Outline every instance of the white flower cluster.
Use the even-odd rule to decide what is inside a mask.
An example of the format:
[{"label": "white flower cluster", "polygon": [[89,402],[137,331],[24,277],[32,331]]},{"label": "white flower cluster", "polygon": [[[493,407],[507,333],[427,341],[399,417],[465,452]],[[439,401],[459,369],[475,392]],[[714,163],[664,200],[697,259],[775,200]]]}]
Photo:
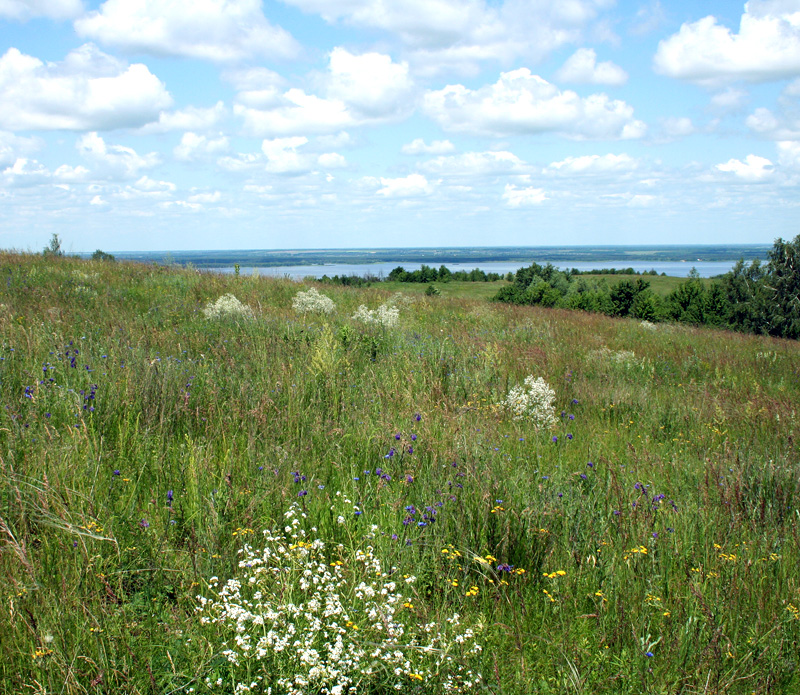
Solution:
[{"label": "white flower cluster", "polygon": [[311,313],[332,314],[335,310],[335,304],[332,299],[320,293],[313,287],[306,291],[299,291],[294,298],[292,306],[295,311],[302,314]]},{"label": "white flower cluster", "polygon": [[506,398],[500,405],[510,411],[514,420],[530,420],[536,429],[551,427],[556,421],[555,409],[553,405],[555,398],[555,391],[540,377],[527,376],[524,382],[524,386],[514,386],[509,392]]},{"label": "white flower cluster", "polygon": [[[323,541],[305,532],[298,517],[306,518],[296,503],[286,514],[288,522],[283,531],[265,532],[265,546],[258,550],[246,545],[241,551],[240,576],[221,585],[215,598],[198,597],[201,623],[213,625],[215,634],[227,641],[221,645],[233,683],[225,683],[226,692],[245,693],[253,691],[300,695],[312,692],[326,695],[371,692],[380,684],[404,693],[423,681],[438,685],[438,692],[461,692],[480,685],[482,677],[461,665],[464,658],[481,653],[472,630],[459,628],[457,614],[441,624],[419,625],[411,601],[401,590],[412,585],[415,577],[394,578],[394,567],[387,572],[369,544],[348,552],[340,545],[327,547]],[[208,678],[205,685],[212,691],[223,684]],[[211,577],[210,588],[220,587],[218,578]]]},{"label": "white flower cluster", "polygon": [[364,305],[360,305],[352,318],[363,323],[380,325],[387,328],[393,327],[397,325],[399,317],[399,308],[388,304],[380,305],[376,310],[370,310]]},{"label": "white flower cluster", "polygon": [[240,318],[250,320],[254,318],[253,310],[247,305],[242,303],[232,294],[226,294],[221,296],[214,302],[209,302],[204,309],[203,312],[207,319],[234,318]]}]

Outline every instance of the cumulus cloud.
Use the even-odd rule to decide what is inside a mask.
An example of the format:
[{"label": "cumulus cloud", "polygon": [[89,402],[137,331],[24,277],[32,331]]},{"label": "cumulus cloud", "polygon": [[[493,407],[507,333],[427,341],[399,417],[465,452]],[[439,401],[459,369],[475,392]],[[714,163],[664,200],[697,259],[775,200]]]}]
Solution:
[{"label": "cumulus cloud", "polygon": [[796,113],[777,116],[770,110],[762,107],[757,109],[746,118],[746,124],[749,128],[763,137],[779,141],[792,140],[800,140],[800,120]]},{"label": "cumulus cloud", "polygon": [[148,124],[141,129],[142,134],[161,133],[179,130],[189,131],[206,130],[214,127],[226,116],[227,112],[223,102],[219,101],[212,107],[208,108],[189,106],[184,109],[172,111],[162,111],[159,115],[158,121]]},{"label": "cumulus cloud", "polygon": [[24,188],[37,185],[50,180],[51,174],[47,168],[35,160],[24,158],[20,158],[2,172],[2,180],[4,185],[8,187]]},{"label": "cumulus cloud", "polygon": [[221,62],[239,61],[254,57],[291,58],[299,52],[299,46],[289,33],[267,21],[262,11],[260,0],[107,0],[100,7],[75,21],[74,26],[77,34],[131,52],[179,56]]},{"label": "cumulus cloud", "polygon": [[230,146],[229,137],[221,135],[216,138],[210,138],[190,131],[183,134],[180,144],[174,148],[173,153],[178,160],[185,161],[193,161],[209,156],[217,156],[228,151]]},{"label": "cumulus cloud", "polygon": [[661,74],[702,84],[713,85],[729,80],[767,81],[781,79],[800,74],[800,14],[796,3],[752,0],[745,4],[745,11],[740,20],[739,32],[735,33],[727,27],[720,25],[715,17],[709,16],[695,22],[683,24],[678,32],[660,42],[654,58],[654,69]]},{"label": "cumulus cloud", "polygon": [[441,90],[426,92],[423,101],[423,110],[447,130],[499,136],[553,131],[581,139],[625,139],[642,137],[646,129],[644,123],[633,118],[633,108],[621,100],[611,100],[606,94],[594,94],[584,98],[569,90],[563,91],[525,68],[503,73],[497,83],[473,90],[461,85],[450,85]]},{"label": "cumulus cloud", "polygon": [[402,153],[407,155],[430,154],[434,154],[439,155],[448,153],[455,150],[455,146],[448,140],[434,141],[427,145],[422,138],[418,138],[409,143],[403,145],[401,149]]},{"label": "cumulus cloud", "polygon": [[716,169],[721,172],[733,174],[737,178],[746,182],[761,182],[771,177],[774,173],[773,163],[768,159],[755,155],[751,154],[746,157],[744,163],[740,160],[731,158],[728,162],[716,165]]},{"label": "cumulus cloud", "polygon": [[397,178],[380,178],[381,187],[376,194],[390,198],[408,198],[426,196],[432,194],[433,188],[424,175],[418,174],[412,174],[405,177]]},{"label": "cumulus cloud", "polygon": [[263,67],[257,67],[247,69],[229,70],[223,73],[223,78],[235,87],[237,91],[237,102],[251,108],[269,108],[279,104],[282,91],[285,87],[286,81],[281,75]]},{"label": "cumulus cloud", "polygon": [[746,104],[749,98],[748,92],[742,89],[732,87],[728,87],[723,91],[716,94],[711,97],[710,104],[713,110],[719,113],[724,114],[735,113],[742,110]]},{"label": "cumulus cloud", "polygon": [[246,153],[218,159],[218,163],[222,168],[232,172],[265,171],[272,174],[295,176],[305,174],[321,169],[332,169],[344,167],[347,163],[343,156],[335,152],[316,152],[306,136],[287,137],[262,140],[261,153]]},{"label": "cumulus cloud", "polygon": [[311,94],[299,88],[291,88],[279,96],[274,108],[254,108],[247,103],[236,103],[233,112],[244,120],[245,129],[252,135],[288,135],[306,132],[318,133],[339,131],[352,126],[380,123],[407,115],[411,107],[413,86],[407,63],[395,63],[389,56],[377,53],[353,54],[342,48],[336,48],[329,54],[328,70],[319,79],[322,96]]},{"label": "cumulus cloud", "polygon": [[58,20],[71,19],[83,13],[83,6],[81,0],[0,0],[0,17],[24,21],[32,18],[41,17]]},{"label": "cumulus cloud", "polygon": [[696,129],[690,118],[686,117],[669,117],[661,120],[661,127],[664,134],[670,140],[687,136],[695,133]]},{"label": "cumulus cloud", "polygon": [[477,72],[481,62],[498,61],[506,64],[522,57],[530,61],[538,61],[559,46],[579,40],[583,33],[597,18],[599,13],[613,4],[610,0],[571,0],[567,2],[540,0],[493,2],[485,0],[323,0],[284,0],[305,11],[317,13],[330,23],[343,22],[347,24],[381,30],[399,38],[417,74],[435,74],[447,70],[467,74]]},{"label": "cumulus cloud", "polygon": [[660,27],[665,22],[665,14],[663,8],[658,0],[654,0],[647,5],[642,7],[637,11],[634,21],[630,28],[632,34],[641,36],[651,33]]},{"label": "cumulus cloud", "polygon": [[516,208],[532,206],[541,204],[548,199],[543,189],[532,187],[520,188],[511,184],[506,184],[502,198],[506,203],[508,207]]},{"label": "cumulus cloud", "polygon": [[800,170],[800,142],[794,141],[784,141],[776,143],[778,154],[778,160],[781,165],[788,168]]},{"label": "cumulus cloud", "polygon": [[163,83],[142,64],[127,65],[101,52],[94,45],[86,44],[67,55],[62,63],[45,63],[14,48],[9,49],[0,59],[0,126],[9,130],[106,130],[127,127],[139,127],[158,119],[161,111],[172,106],[172,100]]},{"label": "cumulus cloud", "polygon": [[571,56],[567,60],[555,75],[560,81],[588,84],[603,84],[613,86],[620,86],[626,83],[628,76],[627,72],[620,67],[609,61],[597,63],[596,51],[589,48],[580,48]]},{"label": "cumulus cloud", "polygon": [[141,175],[142,170],[149,169],[160,163],[160,156],[155,152],[144,155],[140,155],[131,148],[119,145],[109,145],[95,132],[90,132],[80,137],[76,145],[79,152],[92,166],[94,173],[101,177],[116,180],[133,179]]},{"label": "cumulus cloud", "polygon": [[30,154],[37,151],[43,147],[44,143],[39,138],[21,137],[9,132],[4,131],[0,131],[0,166],[8,166],[15,162],[19,157]]},{"label": "cumulus cloud", "polygon": [[519,173],[524,167],[524,162],[512,153],[505,151],[490,151],[486,152],[470,152],[453,156],[439,156],[422,164],[421,168],[430,173],[464,176],[507,173]]},{"label": "cumulus cloud", "polygon": [[626,173],[635,170],[638,166],[638,161],[624,153],[618,155],[609,153],[605,155],[587,155],[576,157],[568,157],[563,160],[549,164],[545,169],[545,173],[572,176]]}]

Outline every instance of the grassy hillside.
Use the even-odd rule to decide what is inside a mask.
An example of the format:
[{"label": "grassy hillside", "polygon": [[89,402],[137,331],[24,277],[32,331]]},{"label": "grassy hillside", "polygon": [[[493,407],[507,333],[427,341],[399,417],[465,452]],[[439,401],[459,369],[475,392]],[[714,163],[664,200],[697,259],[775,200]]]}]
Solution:
[{"label": "grassy hillside", "polygon": [[[427,298],[404,285],[399,296],[383,285],[363,290],[318,286],[336,304],[333,313],[296,312],[292,300],[309,286],[270,278],[226,277],[172,268],[0,254],[0,539],[0,691],[10,693],[289,693],[795,693],[800,691],[800,588],[798,428],[800,344],[793,342],[444,296]],[[538,412],[517,420],[502,403],[528,376],[539,377],[554,391],[552,423],[548,423],[546,389]],[[244,305],[208,318],[204,308],[230,292]],[[352,319],[361,304],[384,318],[389,326]]]}]

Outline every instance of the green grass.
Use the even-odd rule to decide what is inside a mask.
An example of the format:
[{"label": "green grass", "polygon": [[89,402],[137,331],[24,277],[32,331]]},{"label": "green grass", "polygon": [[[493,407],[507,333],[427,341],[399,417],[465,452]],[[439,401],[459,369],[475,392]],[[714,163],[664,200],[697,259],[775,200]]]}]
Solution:
[{"label": "green grass", "polygon": [[[368,544],[386,565],[418,578],[398,614],[410,635],[457,612],[484,651],[455,653],[454,662],[484,674],[480,693],[796,693],[800,688],[800,595],[798,423],[800,345],[794,342],[668,325],[652,328],[603,316],[488,303],[493,283],[444,283],[441,297],[424,297],[425,285],[383,285],[363,290],[318,286],[338,304],[332,317],[297,316],[290,307],[300,285],[284,280],[207,275],[180,269],[3,254],[0,305],[0,645],[0,690],[9,693],[123,693],[230,692],[247,669],[268,679],[291,674],[292,660],[276,656],[263,671],[254,660],[234,669],[221,655],[234,633],[200,623],[197,595],[213,595],[209,579],[238,577],[238,549],[262,542],[261,531],[283,524],[283,514],[298,501],[328,549],[351,572],[353,552]],[[547,432],[510,419],[497,404],[528,375],[542,376],[556,392],[557,426]],[[358,324],[350,318],[361,303],[373,310],[398,290],[406,296],[396,329]],[[255,321],[205,320],[202,307],[229,291],[255,311]],[[422,682],[402,672],[403,692],[440,693],[445,673],[430,672]],[[363,681],[360,692],[388,693],[396,679],[388,674]],[[283,601],[295,590],[287,584],[270,596]],[[437,511],[435,521],[417,525],[428,506]],[[503,562],[524,573],[497,570]]]}]

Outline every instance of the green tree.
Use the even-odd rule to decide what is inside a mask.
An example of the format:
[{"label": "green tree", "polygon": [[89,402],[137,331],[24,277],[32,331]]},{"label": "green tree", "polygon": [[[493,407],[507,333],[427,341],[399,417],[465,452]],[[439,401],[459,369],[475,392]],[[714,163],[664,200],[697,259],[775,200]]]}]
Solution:
[{"label": "green tree", "polygon": [[43,250],[43,255],[51,257],[59,257],[63,256],[62,243],[59,237],[56,233],[53,233],[49,243]]},{"label": "green tree", "polygon": [[786,242],[780,238],[775,241],[773,249],[769,253],[769,270],[765,286],[768,327],[770,334],[787,338],[800,338],[800,234],[792,242]]},{"label": "green tree", "polygon": [[92,254],[91,259],[98,261],[107,261],[111,262],[115,261],[115,257],[111,254],[105,252],[99,249]]}]

